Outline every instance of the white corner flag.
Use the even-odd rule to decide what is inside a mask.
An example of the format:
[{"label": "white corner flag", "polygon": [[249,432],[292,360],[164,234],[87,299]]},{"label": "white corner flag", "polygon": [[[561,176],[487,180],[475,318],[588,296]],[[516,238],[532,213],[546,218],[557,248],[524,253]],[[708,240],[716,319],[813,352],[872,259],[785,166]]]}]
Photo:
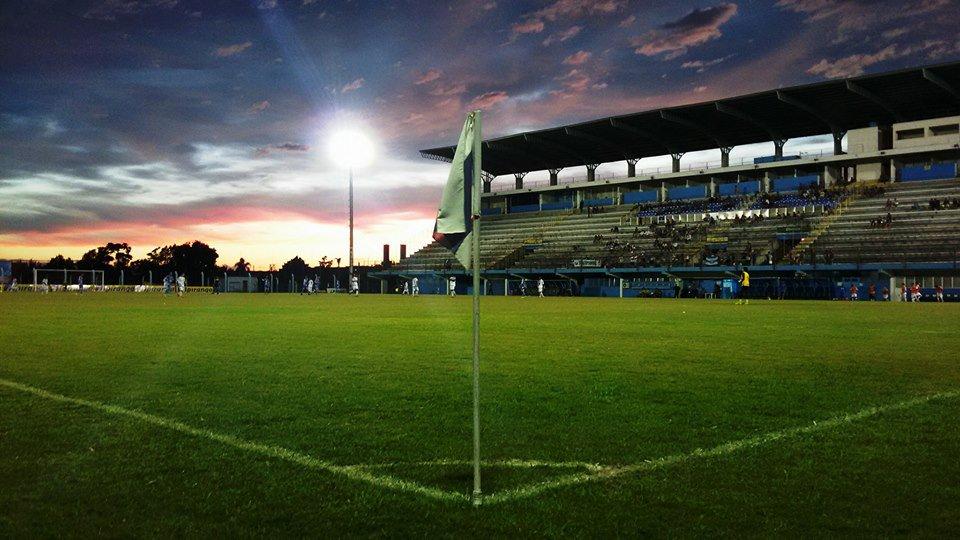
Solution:
[{"label": "white corner flag", "polygon": [[478,506],[481,501],[480,464],[479,381],[479,301],[480,279],[480,221],[481,131],[481,111],[476,110],[469,113],[462,129],[442,197],[434,230],[433,239],[450,249],[467,270],[472,270],[473,278],[473,440],[474,445],[473,460],[474,477],[473,486],[473,503]]},{"label": "white corner flag", "polygon": [[479,213],[479,193],[480,145],[480,111],[473,111],[468,115],[461,132],[446,184],[444,188],[433,235],[434,239],[453,252],[456,257],[467,270],[472,269],[472,235],[474,224],[472,217]]}]

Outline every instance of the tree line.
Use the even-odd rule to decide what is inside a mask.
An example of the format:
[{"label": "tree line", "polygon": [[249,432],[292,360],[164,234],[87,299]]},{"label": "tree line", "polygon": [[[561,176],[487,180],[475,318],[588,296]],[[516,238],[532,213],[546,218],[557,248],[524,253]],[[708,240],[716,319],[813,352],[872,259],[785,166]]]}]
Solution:
[{"label": "tree line", "polygon": [[[77,261],[59,254],[45,263],[18,262],[14,264],[14,275],[21,281],[30,281],[33,268],[79,270],[103,270],[106,283],[113,284],[122,282],[129,285],[152,282],[159,283],[166,274],[174,273],[186,275],[188,283],[198,285],[203,281],[207,286],[224,275],[249,274],[260,277],[273,276],[278,284],[278,290],[287,290],[291,282],[300,285],[304,278],[311,278],[322,282],[324,286],[333,286],[335,281],[342,285],[347,282],[346,268],[340,268],[340,258],[322,257],[315,265],[311,265],[298,255],[285,262],[278,270],[272,264],[268,270],[253,271],[251,264],[242,257],[233,264],[218,264],[219,255],[216,249],[201,241],[193,241],[157,247],[141,258],[133,259],[131,246],[125,242],[110,242],[85,252]],[[55,274],[44,274],[53,283],[59,283],[63,278]]]}]

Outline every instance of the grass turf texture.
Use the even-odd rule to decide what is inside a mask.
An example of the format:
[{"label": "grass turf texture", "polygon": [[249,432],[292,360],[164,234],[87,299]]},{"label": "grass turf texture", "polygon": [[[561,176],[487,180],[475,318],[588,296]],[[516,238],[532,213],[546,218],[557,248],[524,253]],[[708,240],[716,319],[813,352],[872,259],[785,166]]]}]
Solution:
[{"label": "grass turf texture", "polygon": [[[0,386],[0,536],[257,535],[506,535],[763,534],[950,535],[960,527],[960,398],[942,399],[762,446],[609,479],[549,490],[535,496],[477,508],[373,485],[142,422]],[[464,494],[470,490],[468,465],[418,466],[435,460],[470,460],[470,298],[376,296],[194,295],[181,299],[129,294],[0,295],[0,378],[69,396],[132,409],[261,444],[278,446],[338,465],[363,465],[405,480]],[[491,297],[483,300],[482,418],[485,459],[628,465],[703,448],[960,387],[960,305],[773,302],[737,306],[721,301]],[[508,490],[581,470],[497,466],[486,471],[490,490]]]}]

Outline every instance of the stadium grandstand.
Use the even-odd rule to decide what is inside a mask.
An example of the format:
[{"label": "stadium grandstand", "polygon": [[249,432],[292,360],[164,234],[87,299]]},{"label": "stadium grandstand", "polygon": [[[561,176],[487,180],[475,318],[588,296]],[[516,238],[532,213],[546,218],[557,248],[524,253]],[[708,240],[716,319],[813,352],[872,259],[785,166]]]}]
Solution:
[{"label": "stadium grandstand", "polygon": [[[942,283],[955,300],[960,282],[960,62],[772,90],[720,100],[646,111],[483,141],[482,258],[485,294],[516,294],[525,279],[549,279],[556,294],[636,296],[685,294],[707,296],[734,294],[736,272],[746,266],[757,282],[752,295],[836,299],[853,283],[869,283],[894,290],[901,281],[919,281],[926,289]],[[465,272],[443,247],[431,242],[389,271],[373,274],[385,283],[417,276],[424,292],[442,292],[446,277]],[[784,145],[790,139],[828,134],[833,140],[832,153],[784,155]],[[771,143],[772,154],[731,164],[731,148],[755,143]],[[685,153],[714,149],[720,154],[717,162],[684,168]],[[671,155],[671,170],[636,171],[640,158]],[[601,163],[626,162],[622,176],[598,179],[595,172]],[[456,148],[448,146],[421,151],[426,158],[449,162]],[[524,177],[533,171],[549,171],[549,183],[525,186]],[[583,167],[586,176],[561,181],[560,170]]]}]

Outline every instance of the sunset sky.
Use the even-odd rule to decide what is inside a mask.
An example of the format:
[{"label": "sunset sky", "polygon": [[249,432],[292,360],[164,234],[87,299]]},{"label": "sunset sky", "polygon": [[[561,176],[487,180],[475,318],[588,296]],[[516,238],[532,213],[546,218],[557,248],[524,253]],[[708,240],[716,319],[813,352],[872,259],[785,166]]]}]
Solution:
[{"label": "sunset sky", "polygon": [[[199,239],[217,247],[223,264],[245,257],[261,269],[299,255],[313,264],[322,256],[346,258],[346,173],[333,167],[326,150],[328,135],[341,127],[361,128],[377,141],[377,160],[356,176],[358,258],[378,260],[382,243],[408,244],[411,252],[428,242],[447,166],[419,158],[418,149],[453,143],[467,110],[483,108],[485,137],[653,108],[707,100],[783,86],[960,59],[960,4],[950,0],[849,1],[805,0],[715,2],[598,0],[508,1],[157,0],[3,1],[0,12],[0,258],[47,258],[59,253],[73,257],[108,241],[129,242],[138,257],[159,245]],[[772,148],[739,148],[740,155],[771,153]],[[623,172],[623,164],[608,164],[597,171]]]}]

